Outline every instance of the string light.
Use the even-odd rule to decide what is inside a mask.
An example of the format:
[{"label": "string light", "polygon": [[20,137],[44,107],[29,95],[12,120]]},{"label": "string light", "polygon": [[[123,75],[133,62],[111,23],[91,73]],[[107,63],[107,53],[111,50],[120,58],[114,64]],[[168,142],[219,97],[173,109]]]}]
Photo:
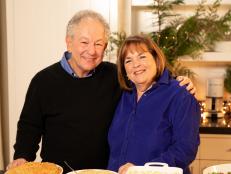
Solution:
[{"label": "string light", "polygon": [[200,110],[202,114],[205,112],[206,105],[205,101],[199,101],[200,106]]},{"label": "string light", "polygon": [[222,109],[222,113],[225,114],[230,114],[231,110],[231,101],[224,101],[223,104]]}]

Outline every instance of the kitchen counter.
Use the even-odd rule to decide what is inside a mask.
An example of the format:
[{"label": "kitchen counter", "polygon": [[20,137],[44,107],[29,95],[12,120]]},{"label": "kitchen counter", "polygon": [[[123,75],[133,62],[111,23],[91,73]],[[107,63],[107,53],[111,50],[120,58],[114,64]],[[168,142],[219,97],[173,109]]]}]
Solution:
[{"label": "kitchen counter", "polygon": [[200,133],[203,134],[231,134],[231,128],[225,127],[200,127]]},{"label": "kitchen counter", "polygon": [[219,118],[201,118],[200,133],[205,134],[231,134],[231,116],[229,115],[230,116],[226,116]]}]

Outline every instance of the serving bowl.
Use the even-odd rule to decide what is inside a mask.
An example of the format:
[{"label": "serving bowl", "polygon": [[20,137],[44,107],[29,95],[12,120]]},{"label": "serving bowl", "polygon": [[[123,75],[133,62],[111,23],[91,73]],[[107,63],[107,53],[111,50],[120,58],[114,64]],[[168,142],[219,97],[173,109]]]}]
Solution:
[{"label": "serving bowl", "polygon": [[223,164],[215,165],[208,167],[203,170],[203,174],[210,174],[215,173],[213,174],[217,173],[228,174],[229,171],[231,174],[231,163],[228,164]]},{"label": "serving bowl", "polygon": [[110,170],[96,169],[85,169],[81,170],[78,170],[66,173],[69,174],[119,174],[115,172]]}]

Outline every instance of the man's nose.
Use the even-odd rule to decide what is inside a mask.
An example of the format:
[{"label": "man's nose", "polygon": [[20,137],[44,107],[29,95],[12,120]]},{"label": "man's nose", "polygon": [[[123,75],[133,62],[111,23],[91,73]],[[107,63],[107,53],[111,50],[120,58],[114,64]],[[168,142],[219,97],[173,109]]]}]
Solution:
[{"label": "man's nose", "polygon": [[96,53],[96,49],[94,44],[90,44],[89,43],[88,52],[90,55],[94,55]]}]

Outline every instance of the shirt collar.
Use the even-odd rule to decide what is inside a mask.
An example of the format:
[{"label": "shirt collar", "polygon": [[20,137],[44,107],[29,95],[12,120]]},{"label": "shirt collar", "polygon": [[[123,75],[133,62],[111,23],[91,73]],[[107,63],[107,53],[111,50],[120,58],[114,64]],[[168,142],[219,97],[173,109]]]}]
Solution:
[{"label": "shirt collar", "polygon": [[[63,56],[60,62],[62,67],[67,73],[76,78],[78,78],[77,74],[75,74],[75,73],[68,62],[68,61],[71,57],[71,53],[67,51],[65,52],[64,52]],[[89,77],[93,75],[95,71],[95,69],[91,71],[90,71],[88,75],[85,77]]]},{"label": "shirt collar", "polygon": [[162,74],[159,78],[156,84],[168,84],[170,80],[171,76],[170,78],[170,74],[169,71],[165,68]]}]

